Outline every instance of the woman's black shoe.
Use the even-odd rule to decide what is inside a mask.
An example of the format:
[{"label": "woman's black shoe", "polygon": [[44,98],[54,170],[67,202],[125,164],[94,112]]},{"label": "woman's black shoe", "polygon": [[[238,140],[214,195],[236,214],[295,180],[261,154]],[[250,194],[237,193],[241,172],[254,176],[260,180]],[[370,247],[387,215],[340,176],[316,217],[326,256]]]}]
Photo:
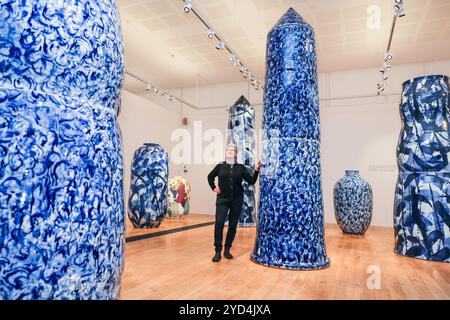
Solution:
[{"label": "woman's black shoe", "polygon": [[221,254],[220,252],[216,252],[213,258],[212,257],[212,262],[219,262],[221,259]]},{"label": "woman's black shoe", "polygon": [[230,252],[230,249],[228,248],[226,248],[224,252],[224,257],[228,259],[233,259],[233,257]]}]

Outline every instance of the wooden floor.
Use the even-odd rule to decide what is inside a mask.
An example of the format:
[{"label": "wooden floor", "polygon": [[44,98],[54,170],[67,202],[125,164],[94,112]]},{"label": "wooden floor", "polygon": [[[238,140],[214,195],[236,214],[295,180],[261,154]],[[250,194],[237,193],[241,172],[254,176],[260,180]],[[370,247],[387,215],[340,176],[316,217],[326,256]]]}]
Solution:
[{"label": "wooden floor", "polygon": [[[219,263],[212,263],[213,247],[213,226],[209,226],[129,243],[126,247],[125,269],[122,279],[121,299],[450,299],[450,264],[425,261],[403,257],[393,253],[393,232],[392,228],[370,227],[364,237],[350,236],[343,235],[336,225],[326,225],[326,242],[331,265],[328,269],[313,271],[291,271],[265,267],[251,262],[249,257],[254,242],[255,228],[239,229],[232,249],[235,259],[231,260],[222,259]],[[380,270],[380,289],[368,289],[367,280],[375,276],[369,270]]]},{"label": "wooden floor", "polygon": [[170,230],[182,227],[184,227],[207,222],[214,221],[214,215],[191,214],[187,214],[189,215],[179,218],[174,218],[170,219],[166,218],[162,221],[161,225],[157,228],[145,229],[134,228],[128,218],[126,224],[126,238],[131,237],[154,233],[157,232]]}]

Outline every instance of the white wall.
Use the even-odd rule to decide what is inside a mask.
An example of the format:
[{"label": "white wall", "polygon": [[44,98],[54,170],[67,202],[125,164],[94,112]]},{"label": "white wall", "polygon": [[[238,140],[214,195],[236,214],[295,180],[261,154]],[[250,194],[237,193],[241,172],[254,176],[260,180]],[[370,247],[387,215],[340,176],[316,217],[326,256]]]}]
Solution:
[{"label": "white wall", "polygon": [[336,181],[343,176],[346,169],[355,169],[360,171],[361,176],[371,184],[374,195],[374,201],[372,225],[383,226],[392,226],[392,210],[397,172],[395,152],[400,125],[400,121],[397,103],[367,105],[346,106],[331,108],[325,108],[321,110],[321,145],[322,183],[326,221],[334,223],[333,188]]},{"label": "white wall", "polygon": [[[394,65],[390,77],[386,91],[387,97],[375,97],[376,85],[379,79],[379,73],[377,69],[356,70],[323,74],[319,74],[319,91],[320,99],[322,183],[326,221],[334,224],[333,189],[336,180],[343,176],[346,169],[358,169],[363,177],[372,185],[374,196],[374,212],[372,226],[392,226],[392,209],[397,172],[395,152],[400,126],[399,105],[402,82],[413,77],[428,74],[450,74],[450,60],[424,64]],[[170,176],[183,175],[192,183],[191,213],[214,214],[214,196],[207,183],[206,177],[216,162],[223,160],[223,154],[217,154],[215,160],[210,163],[196,163],[201,153],[211,142],[202,140],[202,135],[209,129],[218,129],[224,138],[221,143],[224,149],[228,116],[227,110],[243,93],[255,107],[256,117],[255,129],[260,130],[263,110],[262,102],[263,98],[262,91],[256,91],[244,82],[193,88],[185,88],[172,91],[202,109],[196,110],[148,93],[134,94],[124,90],[122,100],[122,112],[118,119],[122,129],[125,159],[125,192],[128,199],[130,165],[134,150],[145,142],[159,142],[167,151],[171,157]],[[173,147],[179,141],[171,141],[171,133],[178,128],[187,129],[190,134],[192,151],[186,174],[182,174],[182,165],[174,165],[171,153]],[[199,135],[194,133],[194,125],[197,120],[202,127]],[[181,119],[185,115],[188,119],[188,126],[181,125]]]},{"label": "white wall", "polygon": [[[324,209],[327,222],[335,223],[332,192],[335,182],[344,175],[345,169],[358,169],[363,177],[372,185],[374,196],[374,212],[372,226],[392,226],[392,209],[397,172],[395,152],[400,127],[399,106],[402,83],[410,78],[426,74],[450,74],[450,60],[422,64],[398,65],[393,67],[386,91],[387,97],[375,97],[376,85],[379,79],[378,69],[356,70],[323,74],[319,74],[319,92],[320,96],[322,184],[324,196]],[[193,133],[193,121],[202,121],[203,132],[209,128],[216,128],[222,131],[225,136],[228,115],[226,109],[243,93],[256,108],[256,128],[260,130],[263,109],[262,104],[262,93],[249,89],[247,83],[234,83],[196,88],[183,88],[182,93],[184,98],[202,108],[212,108],[198,111],[187,108],[184,113],[189,119],[189,129]],[[214,165],[188,165],[187,177],[192,183],[192,212],[206,214],[214,214],[214,196],[206,182],[206,176]]]}]

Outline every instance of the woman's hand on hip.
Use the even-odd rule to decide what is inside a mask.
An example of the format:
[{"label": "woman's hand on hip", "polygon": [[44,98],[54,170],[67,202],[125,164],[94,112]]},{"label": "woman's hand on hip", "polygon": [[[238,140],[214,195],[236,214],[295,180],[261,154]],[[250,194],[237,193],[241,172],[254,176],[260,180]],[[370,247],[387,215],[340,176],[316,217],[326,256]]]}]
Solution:
[{"label": "woman's hand on hip", "polygon": [[260,161],[258,161],[255,168],[256,171],[260,171],[260,165],[261,167]]},{"label": "woman's hand on hip", "polygon": [[221,192],[220,188],[218,187],[216,187],[213,191],[218,194]]}]

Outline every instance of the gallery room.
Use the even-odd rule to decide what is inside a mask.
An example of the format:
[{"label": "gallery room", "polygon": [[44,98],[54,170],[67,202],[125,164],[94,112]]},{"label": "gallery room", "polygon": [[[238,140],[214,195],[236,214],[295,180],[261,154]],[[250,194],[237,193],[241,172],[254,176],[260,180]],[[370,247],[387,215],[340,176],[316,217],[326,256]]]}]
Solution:
[{"label": "gallery room", "polygon": [[0,300],[242,300],[450,300],[450,96],[450,0],[0,0],[0,247]]}]

